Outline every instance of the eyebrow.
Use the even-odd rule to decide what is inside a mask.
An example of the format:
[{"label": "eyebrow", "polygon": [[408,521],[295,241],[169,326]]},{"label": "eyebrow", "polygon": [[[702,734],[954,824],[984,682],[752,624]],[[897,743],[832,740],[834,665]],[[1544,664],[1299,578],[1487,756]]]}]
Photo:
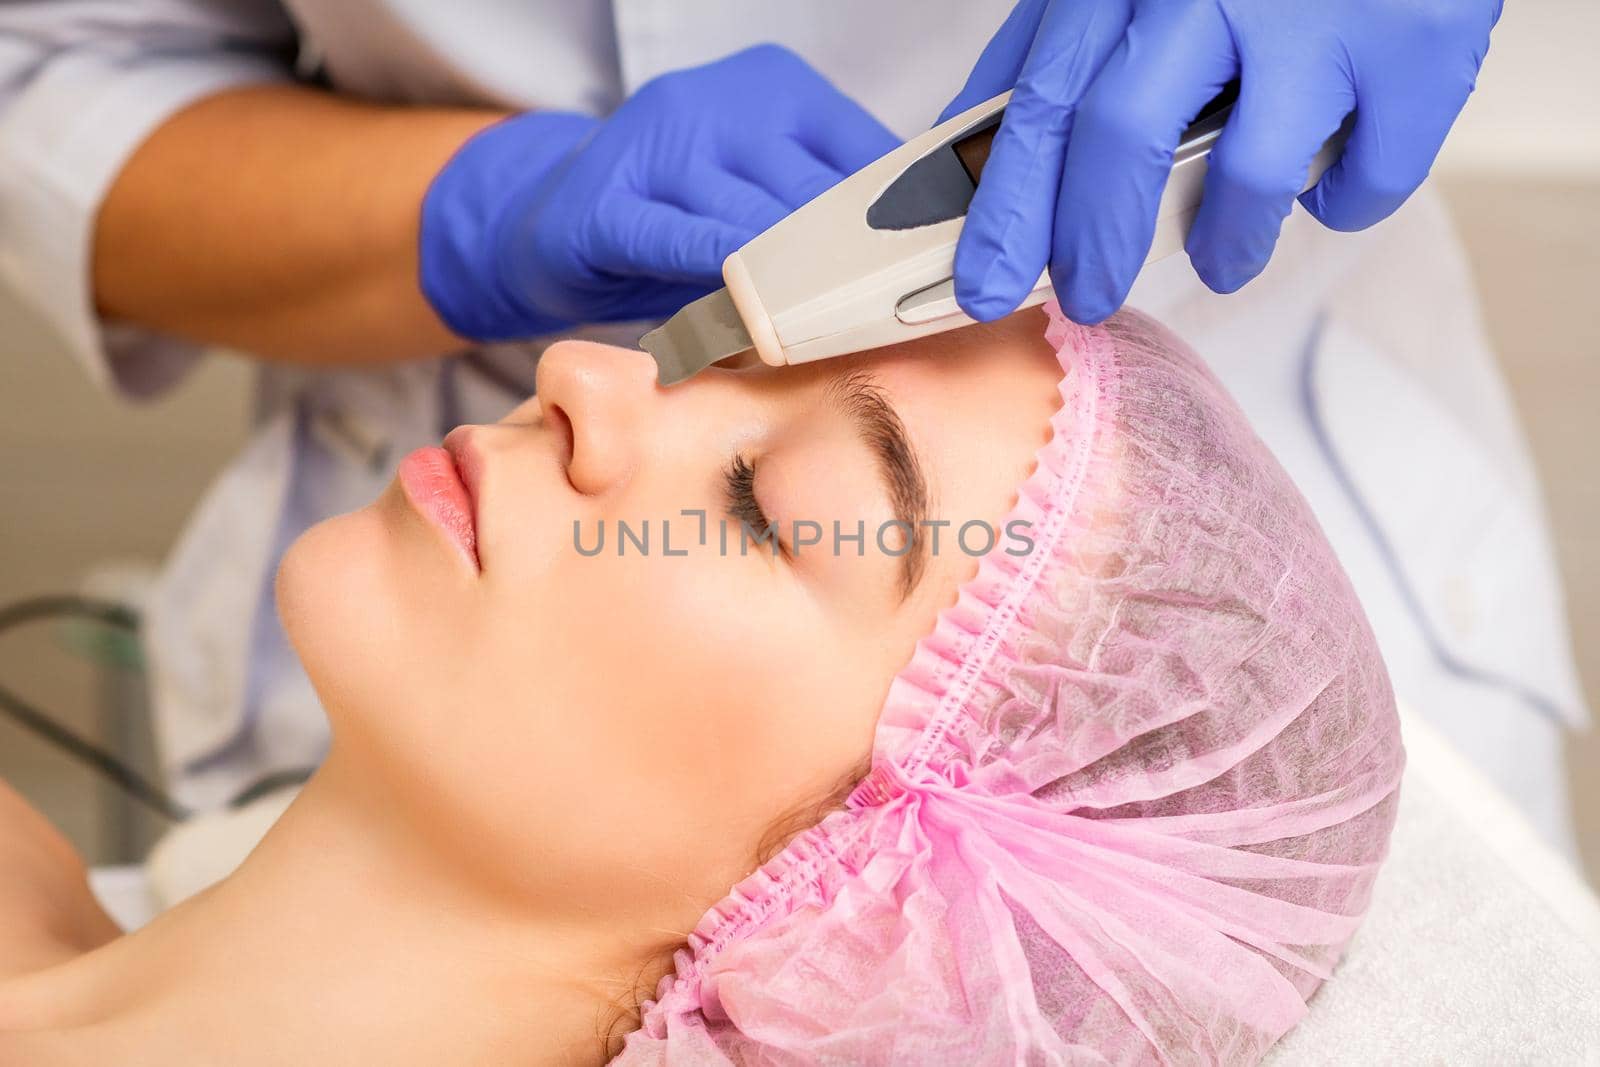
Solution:
[{"label": "eyebrow", "polygon": [[829,404],[854,423],[858,433],[873,452],[896,519],[911,530],[911,545],[900,557],[902,566],[900,589],[902,601],[914,590],[925,572],[928,554],[924,523],[930,510],[927,482],[904,425],[876,379],[867,371],[856,371],[831,381],[825,393]]}]

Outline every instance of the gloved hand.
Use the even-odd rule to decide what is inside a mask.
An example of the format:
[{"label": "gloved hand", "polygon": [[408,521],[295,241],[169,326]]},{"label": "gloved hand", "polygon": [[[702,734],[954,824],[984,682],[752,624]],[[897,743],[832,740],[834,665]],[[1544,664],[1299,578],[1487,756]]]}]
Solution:
[{"label": "gloved hand", "polygon": [[1149,248],[1173,150],[1189,121],[1230,79],[1241,78],[1241,97],[1210,159],[1203,200],[1185,247],[1198,274],[1215,292],[1233,292],[1263,270],[1316,152],[1353,109],[1357,118],[1342,158],[1300,201],[1322,223],[1339,231],[1365,228],[1392,213],[1420,184],[1473,86],[1503,0],[1030,0],[1021,0],[986,49],[946,117],[1016,86],[971,207],[955,260],[956,300],[973,317],[987,321],[1008,313],[1028,293],[1047,263],[1064,311],[1078,322],[1097,323],[1121,306]]},{"label": "gloved hand", "polygon": [[568,113],[532,112],[510,118],[477,134],[444,166],[424,198],[420,237],[421,287],[437,313],[458,335],[479,340],[515,340],[579,323],[662,318],[721,284],[720,267],[727,255],[787,214],[900,143],[888,130],[790,51],[764,44],[706,66],[668,74],[647,83],[604,122]]}]

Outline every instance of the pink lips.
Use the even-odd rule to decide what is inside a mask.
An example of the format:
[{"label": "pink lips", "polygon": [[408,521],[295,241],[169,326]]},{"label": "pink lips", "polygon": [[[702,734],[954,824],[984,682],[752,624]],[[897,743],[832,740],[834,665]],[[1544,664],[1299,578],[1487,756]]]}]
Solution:
[{"label": "pink lips", "polygon": [[477,548],[477,539],[473,500],[451,453],[439,446],[417,449],[406,456],[399,466],[398,479],[406,495],[414,507],[443,531],[450,540],[457,545],[476,571],[481,569]]}]

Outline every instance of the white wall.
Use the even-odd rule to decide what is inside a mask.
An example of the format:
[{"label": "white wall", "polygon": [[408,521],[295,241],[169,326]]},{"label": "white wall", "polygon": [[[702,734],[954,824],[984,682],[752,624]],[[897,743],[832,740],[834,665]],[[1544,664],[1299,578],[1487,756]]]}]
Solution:
[{"label": "white wall", "polygon": [[1445,176],[1514,175],[1569,178],[1600,178],[1600,17],[1600,0],[1506,0],[1503,14],[1492,35],[1490,52],[1474,92],[1439,160],[1437,173]]}]

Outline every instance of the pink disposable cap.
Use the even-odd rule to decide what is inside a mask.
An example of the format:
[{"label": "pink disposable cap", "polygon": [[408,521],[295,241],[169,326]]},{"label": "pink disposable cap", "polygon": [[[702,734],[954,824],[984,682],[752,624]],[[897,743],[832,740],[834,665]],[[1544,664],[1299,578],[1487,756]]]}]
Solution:
[{"label": "pink disposable cap", "polygon": [[1036,549],[1023,557],[991,551],[892,684],[876,732],[873,770],[848,801],[737,886],[700,921],[619,1057],[622,1063],[751,1064],[1239,1063],[1253,1061],[1297,1022],[1359,924],[1392,827],[1403,758],[1391,688],[1373,636],[1347,580],[1304,500],[1195,353],[1154,321],[1127,310],[1095,329],[1072,325],[1051,305],[1049,335],[1063,365],[1062,406],[1010,518],[1030,521]]}]

